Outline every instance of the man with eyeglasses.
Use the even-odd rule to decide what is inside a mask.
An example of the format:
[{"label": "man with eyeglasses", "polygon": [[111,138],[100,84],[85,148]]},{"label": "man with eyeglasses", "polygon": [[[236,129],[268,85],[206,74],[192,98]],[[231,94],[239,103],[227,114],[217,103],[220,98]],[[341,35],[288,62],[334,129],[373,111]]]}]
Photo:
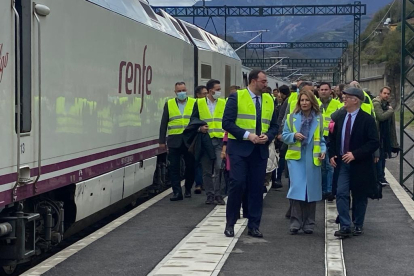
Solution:
[{"label": "man with eyeglasses", "polygon": [[166,143],[168,147],[168,156],[169,166],[168,168],[171,184],[173,191],[173,196],[169,199],[172,201],[176,201],[183,200],[182,188],[180,184],[181,180],[180,172],[181,170],[181,157],[184,157],[185,167],[185,198],[191,198],[191,190],[194,180],[195,175],[194,158],[189,152],[183,138],[183,134],[190,121],[191,116],[196,100],[187,96],[187,90],[185,82],[177,82],[175,85],[175,91],[176,97],[169,100],[165,104],[161,123],[160,127],[159,144],[161,150],[166,150]]},{"label": "man with eyeglasses", "polygon": [[[377,192],[377,188],[374,159],[374,153],[379,147],[379,140],[376,125],[374,118],[365,112],[361,111],[361,105],[365,100],[364,92],[360,89],[351,87],[343,91],[344,108],[346,112],[341,112],[336,121],[333,131],[330,135],[330,142],[329,153],[331,165],[335,168],[333,186],[333,192],[336,196],[337,209],[339,214],[340,230],[336,231],[334,235],[338,237],[345,238],[352,235],[357,236],[362,235],[365,216],[368,202],[367,198],[375,196]],[[349,214],[350,208],[350,196],[352,193],[352,222]],[[353,230],[350,229],[353,222]]]},{"label": "man with eyeglasses", "polygon": [[272,141],[277,133],[277,120],[274,110],[274,103],[272,97],[267,93],[263,93],[267,85],[267,78],[265,72],[258,70],[252,70],[249,75],[249,84],[247,89],[240,90],[236,93],[229,96],[224,113],[223,120],[223,127],[228,133],[228,138],[227,150],[229,155],[231,168],[230,173],[230,180],[228,192],[228,199],[226,213],[226,226],[224,234],[228,237],[234,237],[234,226],[240,214],[240,209],[243,193],[247,197],[248,215],[248,235],[258,238],[262,238],[263,234],[259,230],[262,213],[263,203],[263,185],[265,178],[267,160],[269,156],[269,142]]}]

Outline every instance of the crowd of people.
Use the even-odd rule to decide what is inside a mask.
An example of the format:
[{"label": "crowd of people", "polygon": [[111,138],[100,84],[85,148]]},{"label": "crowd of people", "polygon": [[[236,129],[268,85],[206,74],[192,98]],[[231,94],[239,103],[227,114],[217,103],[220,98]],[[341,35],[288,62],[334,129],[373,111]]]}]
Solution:
[{"label": "crowd of people", "polygon": [[[162,149],[168,149],[168,168],[173,194],[170,200],[177,201],[192,197],[192,188],[195,181],[194,194],[206,194],[206,204],[226,205],[224,198],[228,196],[226,210],[226,225],[224,233],[227,237],[234,237],[234,226],[240,217],[240,209],[243,208],[243,217],[248,218],[248,234],[259,238],[263,237],[260,228],[263,205],[263,193],[268,192],[268,186],[278,190],[283,187],[282,180],[284,174],[289,187],[287,195],[290,205],[285,216],[290,220],[289,231],[293,235],[302,230],[305,234],[312,234],[315,226],[316,202],[323,200],[336,203],[340,228],[334,236],[343,237],[362,234],[368,199],[381,199],[381,187],[388,184],[385,178],[385,161],[399,151],[395,126],[394,111],[390,103],[391,88],[383,87],[375,99],[361,87],[355,80],[348,85],[340,84],[332,88],[330,83],[322,82],[315,86],[313,82],[301,80],[289,87],[285,85],[271,89],[268,85],[266,72],[254,69],[249,75],[249,85],[243,89],[237,86],[230,87],[229,96],[225,100],[220,81],[212,79],[206,85],[195,87],[194,98],[189,96],[185,82],[176,82],[175,87],[176,97],[166,102],[161,122],[159,142]],[[181,187],[181,163],[185,165],[184,194]]]}]

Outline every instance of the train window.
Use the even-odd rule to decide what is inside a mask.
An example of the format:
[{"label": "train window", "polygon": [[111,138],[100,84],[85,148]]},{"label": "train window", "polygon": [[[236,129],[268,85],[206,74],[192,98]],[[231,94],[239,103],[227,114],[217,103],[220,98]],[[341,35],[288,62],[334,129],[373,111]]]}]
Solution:
[{"label": "train window", "polygon": [[182,34],[184,34],[184,32],[178,22],[177,22],[173,19],[171,19],[171,21],[179,33],[180,32]]},{"label": "train window", "polygon": [[213,37],[208,34],[209,37],[216,46],[217,46],[217,42],[216,41]]},{"label": "train window", "polygon": [[193,38],[203,41],[204,41],[204,40],[200,32],[195,28],[187,25],[187,28]]},{"label": "train window", "polygon": [[211,38],[208,33],[205,32],[206,36],[212,45],[213,44],[214,44]]},{"label": "train window", "polygon": [[212,67],[209,65],[205,64],[201,64],[201,78],[204,79],[211,79],[211,77]]},{"label": "train window", "polygon": [[146,4],[142,2],[140,2],[140,3],[149,17],[153,20],[157,22],[158,22],[158,20],[154,12],[151,7]]}]

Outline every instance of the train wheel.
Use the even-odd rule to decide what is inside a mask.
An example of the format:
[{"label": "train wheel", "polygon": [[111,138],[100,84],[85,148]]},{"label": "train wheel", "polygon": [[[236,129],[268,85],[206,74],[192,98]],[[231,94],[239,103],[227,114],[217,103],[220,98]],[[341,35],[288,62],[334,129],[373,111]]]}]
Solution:
[{"label": "train wheel", "polygon": [[18,266],[16,265],[9,265],[7,266],[2,266],[0,269],[0,276],[6,275],[9,276],[13,276],[21,274],[18,271]]}]

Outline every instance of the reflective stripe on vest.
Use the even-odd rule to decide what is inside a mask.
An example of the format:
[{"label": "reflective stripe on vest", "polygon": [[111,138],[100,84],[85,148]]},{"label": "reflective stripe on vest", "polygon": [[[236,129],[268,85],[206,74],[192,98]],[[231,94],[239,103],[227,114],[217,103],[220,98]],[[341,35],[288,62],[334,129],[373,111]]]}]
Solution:
[{"label": "reflective stripe on vest", "polygon": [[[253,134],[256,134],[256,108],[255,103],[252,98],[248,90],[246,89],[237,91],[237,102],[238,110],[236,122],[235,122],[237,126]],[[260,135],[267,132],[270,126],[270,124],[274,111],[274,103],[271,96],[267,93],[263,93],[261,101],[261,108],[262,112],[261,125],[262,133],[256,135]],[[231,139],[236,139],[230,132],[227,136]]]},{"label": "reflective stripe on vest", "polygon": [[[321,166],[322,162],[319,158],[321,154],[321,145],[320,147],[321,136],[323,135],[322,131],[323,127],[323,123],[322,116],[318,116],[317,119],[318,123],[313,136],[313,160],[315,166]],[[288,149],[286,153],[285,160],[301,160],[301,141],[297,140],[293,145],[288,145]],[[288,114],[286,118],[289,129],[293,134],[297,132],[296,128],[294,124],[294,117],[292,114]]]},{"label": "reflective stripe on vest", "polygon": [[212,116],[208,107],[206,99],[202,98],[197,100],[198,107],[200,120],[204,121],[208,124],[209,128],[209,134],[211,138],[224,138],[224,131],[222,128],[222,122],[226,101],[223,99],[217,99],[217,101],[213,116]]},{"label": "reflective stripe on vest", "polygon": [[322,103],[320,106],[323,118],[323,136],[328,136],[329,134],[329,124],[331,120],[331,115],[340,108],[340,102],[334,99],[331,99],[326,110],[325,111],[322,107]]},{"label": "reflective stripe on vest", "polygon": [[194,105],[196,101],[195,99],[188,97],[187,100],[186,106],[185,106],[183,114],[182,115],[179,109],[175,98],[173,99],[168,100],[169,121],[168,124],[168,135],[178,135],[183,133],[185,129],[188,125],[189,124]]},{"label": "reflective stripe on vest", "polygon": [[362,110],[375,118],[375,113],[372,101],[368,94],[364,91],[363,91],[365,98],[368,98],[369,102],[370,103],[365,103],[365,101],[361,104],[361,108]]}]

